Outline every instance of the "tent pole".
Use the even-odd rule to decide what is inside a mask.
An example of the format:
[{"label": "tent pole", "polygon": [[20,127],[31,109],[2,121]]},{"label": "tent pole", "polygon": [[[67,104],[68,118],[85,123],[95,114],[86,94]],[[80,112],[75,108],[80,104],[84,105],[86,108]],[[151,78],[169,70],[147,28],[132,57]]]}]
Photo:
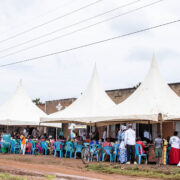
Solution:
[{"label": "tent pole", "polygon": [[90,123],[90,142],[92,138],[92,132],[91,121]]},{"label": "tent pole", "polygon": [[57,126],[56,128],[56,142],[57,140]]},{"label": "tent pole", "polygon": [[148,127],[149,135],[149,139],[151,142],[151,137],[150,139],[151,135],[151,130],[150,125],[150,121],[148,121]]}]

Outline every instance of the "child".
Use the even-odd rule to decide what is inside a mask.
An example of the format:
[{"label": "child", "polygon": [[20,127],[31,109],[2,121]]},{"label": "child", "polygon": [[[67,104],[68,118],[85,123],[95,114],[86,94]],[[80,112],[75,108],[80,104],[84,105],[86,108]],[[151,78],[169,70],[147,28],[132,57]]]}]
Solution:
[{"label": "child", "polygon": [[21,140],[21,154],[22,152],[24,156],[26,149],[26,139],[24,135],[22,134],[20,138]]},{"label": "child", "polygon": [[162,152],[163,141],[161,137],[161,135],[157,135],[159,136],[155,139],[154,143],[155,145],[155,150],[156,164],[160,165],[161,164]]}]

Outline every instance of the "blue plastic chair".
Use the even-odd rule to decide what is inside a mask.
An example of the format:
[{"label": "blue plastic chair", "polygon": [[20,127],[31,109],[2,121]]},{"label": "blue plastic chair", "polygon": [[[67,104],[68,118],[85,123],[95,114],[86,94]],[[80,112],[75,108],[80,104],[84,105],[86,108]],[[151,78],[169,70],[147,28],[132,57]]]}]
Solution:
[{"label": "blue plastic chair", "polygon": [[84,147],[88,147],[90,143],[83,143],[84,145]]},{"label": "blue plastic chair", "polygon": [[109,155],[110,157],[110,162],[113,162],[113,147],[107,146],[106,146],[102,148],[102,161],[104,161],[105,155]]},{"label": "blue plastic chair", "polygon": [[[136,144],[135,147],[135,159],[138,155],[138,164],[141,164],[141,157],[145,157],[146,159],[146,163],[147,161],[147,154],[143,154],[142,146],[140,144]],[[140,149],[140,154],[139,152]]]},{"label": "blue plastic chair", "polygon": [[1,144],[1,148],[6,148],[8,151],[9,153],[11,150],[11,138],[10,134],[4,134],[2,138],[3,140],[3,142]]},{"label": "blue plastic chair", "polygon": [[99,161],[100,161],[99,153],[98,149],[99,149],[97,144],[91,144],[90,146],[91,160],[92,162],[93,160],[94,154],[96,156],[96,160]]},{"label": "blue plastic chair", "polygon": [[56,141],[54,144],[54,157],[56,157],[57,152],[59,152],[59,156],[62,157],[63,157],[63,147],[64,143],[59,141]]},{"label": "blue plastic chair", "polygon": [[117,148],[118,146],[118,144],[114,144],[113,149],[113,161],[116,162],[118,154]]},{"label": "blue plastic chair", "polygon": [[66,159],[68,152],[70,154],[70,158],[72,158],[73,148],[73,143],[69,141],[67,141],[65,146],[66,154],[65,152],[65,157]]},{"label": "blue plastic chair", "polygon": [[75,160],[77,157],[77,153],[81,153],[84,146],[82,145],[80,145],[76,143],[74,144],[75,146],[75,151],[74,156]]},{"label": "blue plastic chair", "polygon": [[35,147],[35,142],[31,140],[30,142],[31,144],[31,150],[32,154],[35,154],[35,152],[39,152],[39,149]]},{"label": "blue plastic chair", "polygon": [[42,141],[41,143],[42,151],[43,153],[44,151],[46,156],[48,151],[48,148],[49,150],[48,145],[46,141]]},{"label": "blue plastic chair", "polygon": [[18,154],[19,153],[21,148],[20,149],[20,144],[14,140],[11,140],[11,153],[17,154],[16,153]]}]

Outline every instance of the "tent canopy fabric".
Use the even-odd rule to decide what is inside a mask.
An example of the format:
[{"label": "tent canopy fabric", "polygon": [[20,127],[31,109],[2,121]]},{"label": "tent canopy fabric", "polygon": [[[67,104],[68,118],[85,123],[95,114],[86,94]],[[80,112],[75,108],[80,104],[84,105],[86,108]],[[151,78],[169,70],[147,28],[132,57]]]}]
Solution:
[{"label": "tent canopy fabric", "polygon": [[0,125],[13,126],[27,126],[25,125],[32,126],[41,126],[56,127],[61,128],[61,123],[55,124],[51,124],[41,123],[40,125],[40,117],[43,116],[47,116],[41,109],[36,106],[28,96],[22,84],[22,79],[19,83],[17,88],[14,94],[11,99],[8,100],[4,105],[0,107]]},{"label": "tent canopy fabric", "polygon": [[123,121],[148,121],[157,122],[160,114],[161,114],[164,121],[167,120],[180,119],[180,97],[176,95],[176,94],[168,85],[161,76],[156,63],[155,57],[153,56],[151,67],[145,79],[135,92],[131,95],[124,101],[118,105],[112,108],[105,112],[101,112],[92,122],[97,123],[109,124],[118,122]]},{"label": "tent canopy fabric", "polygon": [[85,92],[75,101],[68,107],[65,109],[61,111],[48,115],[48,117],[42,117],[41,120],[43,122],[57,122],[74,123],[89,124],[91,119],[96,116],[99,112],[105,111],[110,108],[114,106],[115,104],[106,93],[100,84],[98,78],[97,70],[95,65],[92,76],[90,80],[87,88]]}]

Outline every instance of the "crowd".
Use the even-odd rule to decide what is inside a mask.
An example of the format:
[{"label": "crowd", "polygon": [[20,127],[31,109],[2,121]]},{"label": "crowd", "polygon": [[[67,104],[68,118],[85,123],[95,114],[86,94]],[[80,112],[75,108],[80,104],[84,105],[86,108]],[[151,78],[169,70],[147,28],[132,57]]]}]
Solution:
[{"label": "crowd", "polygon": [[[71,142],[75,143],[79,145],[84,145],[84,143],[88,143],[91,145],[96,145],[98,152],[104,151],[104,147],[111,147],[111,153],[115,156],[116,160],[122,164],[129,164],[131,163],[136,164],[136,157],[140,155],[146,164],[148,158],[153,154],[150,150],[149,145],[153,143],[151,141],[149,144],[145,141],[142,141],[141,137],[136,137],[136,134],[132,127],[132,123],[127,126],[122,125],[117,133],[117,138],[116,142],[110,142],[110,138],[107,138],[107,129],[104,130],[103,135],[101,140],[99,137],[99,133],[97,127],[93,133],[90,133],[91,138],[87,139],[87,135],[85,130],[80,131],[77,135],[73,129],[68,138],[65,140],[62,130],[59,134],[59,140],[65,144],[65,150],[66,148],[66,142]],[[154,139],[153,144],[154,149],[153,149],[157,165],[169,163],[167,164],[175,164],[180,166],[180,139],[177,132],[175,131],[172,137],[166,139],[162,139],[160,135]],[[39,134],[36,128],[34,128],[30,136],[25,128],[21,134],[22,135],[16,134],[11,138],[15,140],[20,140],[21,148],[21,153],[24,154],[29,152],[33,149],[31,148],[32,144],[32,139],[35,143],[36,141],[35,146],[38,150],[39,153],[43,153],[43,147],[41,142],[46,142],[47,144],[49,153],[53,153],[55,146],[54,147],[55,140],[52,136],[46,137],[46,135],[39,136]],[[150,138],[150,137],[146,132],[146,138]],[[3,139],[0,140],[3,142]],[[75,152],[75,149],[72,151]],[[76,148],[76,146],[73,147]]]}]

